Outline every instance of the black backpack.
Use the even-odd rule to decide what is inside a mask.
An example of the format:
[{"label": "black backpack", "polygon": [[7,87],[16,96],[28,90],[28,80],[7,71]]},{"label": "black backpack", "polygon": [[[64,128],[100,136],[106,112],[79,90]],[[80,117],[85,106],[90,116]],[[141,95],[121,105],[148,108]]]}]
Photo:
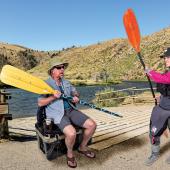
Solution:
[{"label": "black backpack", "polygon": [[43,126],[43,122],[44,122],[46,118],[46,115],[45,110],[46,106],[40,106],[42,107],[38,107],[37,114],[37,123],[39,127],[42,127]]}]

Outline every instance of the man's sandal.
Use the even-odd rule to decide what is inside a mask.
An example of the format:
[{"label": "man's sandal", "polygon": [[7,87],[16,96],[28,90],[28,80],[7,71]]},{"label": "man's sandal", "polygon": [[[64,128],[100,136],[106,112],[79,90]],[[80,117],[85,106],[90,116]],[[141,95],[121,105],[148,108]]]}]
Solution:
[{"label": "man's sandal", "polygon": [[67,157],[67,165],[71,168],[76,168],[77,167],[77,163],[75,157],[69,158],[67,155],[66,159]]},{"label": "man's sandal", "polygon": [[95,158],[95,153],[91,151],[88,151],[90,150],[84,151],[78,150],[78,152],[84,155],[89,158]]}]

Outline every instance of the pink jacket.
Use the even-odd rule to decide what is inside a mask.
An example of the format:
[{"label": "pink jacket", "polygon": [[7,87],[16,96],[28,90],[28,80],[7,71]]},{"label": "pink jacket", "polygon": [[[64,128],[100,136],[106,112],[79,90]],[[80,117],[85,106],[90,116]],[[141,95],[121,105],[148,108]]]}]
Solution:
[{"label": "pink jacket", "polygon": [[149,74],[148,74],[151,79],[155,82],[157,83],[170,84],[170,72],[167,72],[162,74],[157,72],[153,70],[149,71]]}]

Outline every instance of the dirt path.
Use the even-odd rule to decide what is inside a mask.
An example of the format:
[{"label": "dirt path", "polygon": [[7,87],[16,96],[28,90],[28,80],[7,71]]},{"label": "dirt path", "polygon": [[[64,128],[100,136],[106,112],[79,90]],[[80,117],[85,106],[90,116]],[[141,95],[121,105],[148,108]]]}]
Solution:
[{"label": "dirt path", "polygon": [[[149,155],[150,150],[148,138],[148,134],[145,134],[129,140],[101,151],[96,152],[97,156],[94,160],[90,160],[82,156],[75,151],[75,153],[78,163],[77,169],[89,169],[104,170],[102,169],[109,170],[166,170],[170,169],[170,165],[167,165],[165,161],[168,156],[170,156],[170,146],[169,139],[162,137],[161,153],[161,157],[159,159],[154,165],[150,167],[146,167],[143,163],[144,159]],[[69,169],[66,164],[65,156],[58,157],[58,158],[50,162],[51,161],[46,160],[45,155],[38,149],[37,145],[37,141],[29,141],[25,142],[15,141],[5,142],[0,144],[0,170],[52,170],[57,169],[61,170]]]},{"label": "dirt path", "polygon": [[[170,165],[166,164],[165,160],[170,154],[170,139],[163,136],[161,146],[161,155],[158,161],[154,165],[150,167],[146,167],[143,163],[145,159],[146,159],[150,152],[150,145],[148,137],[148,133],[139,136],[100,151],[95,151],[97,156],[95,159],[91,160],[81,155],[75,151],[75,155],[77,159],[78,165],[77,169],[110,170],[166,170],[170,169]],[[30,138],[24,139],[26,138],[15,138],[15,141],[0,141],[0,170],[52,170],[56,169],[60,170],[64,169],[69,169],[66,164],[66,160],[64,156],[59,157],[52,161],[48,161],[43,153],[38,149],[37,142],[35,138]],[[128,108],[118,108],[113,110],[120,112],[126,111],[130,112],[130,109],[134,110],[134,106],[128,106]],[[27,122],[27,118],[24,123],[29,127],[35,128],[33,126],[35,122],[35,118],[31,118],[32,121]],[[15,119],[9,124],[13,127],[15,124],[21,123],[19,119]],[[151,106],[147,106],[146,109],[150,109]]]}]

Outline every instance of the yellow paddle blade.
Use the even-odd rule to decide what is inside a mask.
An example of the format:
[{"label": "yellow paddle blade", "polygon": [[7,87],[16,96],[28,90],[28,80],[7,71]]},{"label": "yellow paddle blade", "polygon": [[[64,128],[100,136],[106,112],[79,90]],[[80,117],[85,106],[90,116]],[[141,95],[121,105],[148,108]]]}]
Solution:
[{"label": "yellow paddle blade", "polygon": [[0,76],[0,80],[4,83],[21,89],[31,92],[39,94],[54,94],[55,91],[47,84],[42,80],[27,73],[21,70],[10,65],[5,65],[2,69]]}]

